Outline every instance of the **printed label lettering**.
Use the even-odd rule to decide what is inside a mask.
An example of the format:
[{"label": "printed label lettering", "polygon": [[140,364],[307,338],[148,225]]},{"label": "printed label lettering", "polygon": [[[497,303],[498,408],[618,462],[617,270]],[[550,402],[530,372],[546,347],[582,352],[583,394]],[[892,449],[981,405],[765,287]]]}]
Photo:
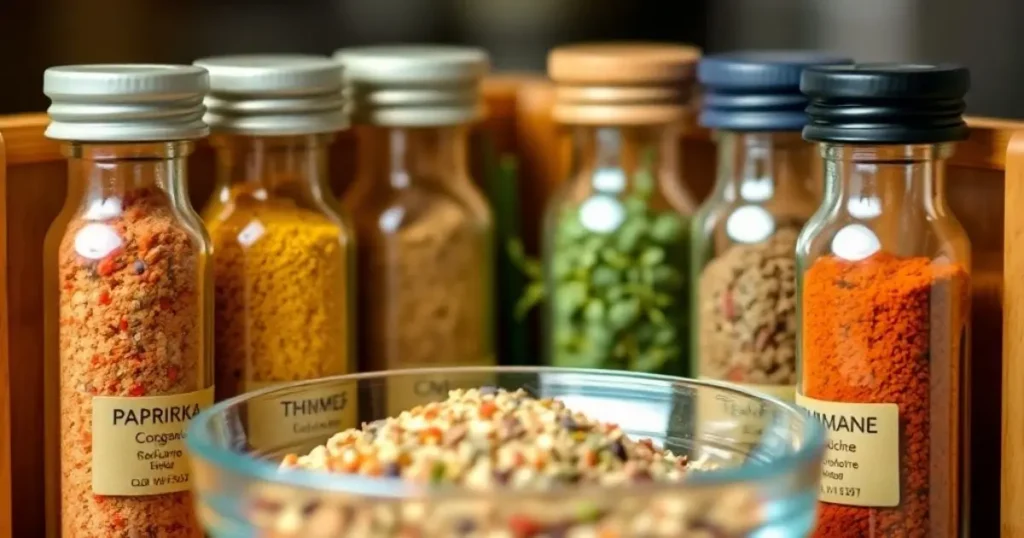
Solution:
[{"label": "printed label lettering", "polygon": [[812,399],[797,393],[796,404],[825,426],[827,436],[825,453],[821,471],[819,501],[837,504],[871,507],[895,507],[900,502],[899,461],[899,409],[897,404],[831,402]]},{"label": "printed label lettering", "polygon": [[493,384],[493,375],[485,373],[476,373],[472,374],[462,374],[396,375],[387,382],[387,407],[389,416],[396,416],[402,412],[417,406],[432,402],[444,401],[448,396],[449,390],[476,388],[481,386]]},{"label": "printed label lettering", "polygon": [[[726,437],[748,445],[754,445],[760,441],[766,421],[770,420],[761,401],[755,399],[722,391],[698,391],[697,402],[699,435],[711,434]],[[796,387],[785,385],[762,385],[730,383],[738,388],[762,393],[785,401],[792,402]]]},{"label": "printed label lettering", "polygon": [[[333,384],[292,391],[284,395],[255,397],[248,402],[248,439],[252,448],[272,448],[300,444],[307,441],[322,442],[334,434],[357,425],[356,383],[352,382]],[[251,382],[246,385],[247,392],[284,384],[288,382]]]},{"label": "printed label lettering", "polygon": [[186,428],[189,421],[202,410],[213,403],[214,389],[211,387],[202,391],[166,396],[129,398],[125,397],[96,397],[92,399],[93,450],[92,455],[92,486],[94,494],[116,496],[145,496],[185,491],[190,488],[190,473],[185,452]]}]

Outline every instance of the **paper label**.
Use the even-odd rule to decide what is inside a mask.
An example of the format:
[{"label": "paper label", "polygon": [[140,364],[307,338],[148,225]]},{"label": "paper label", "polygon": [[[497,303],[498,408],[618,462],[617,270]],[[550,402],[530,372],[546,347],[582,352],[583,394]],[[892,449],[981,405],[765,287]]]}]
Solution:
[{"label": "paper label", "polygon": [[204,390],[176,395],[145,397],[93,397],[92,402],[92,488],[94,494],[116,496],[144,496],[186,491],[190,489],[190,473],[185,446],[187,422],[214,401],[214,388],[210,387]]},{"label": "paper label", "polygon": [[[248,440],[251,447],[257,449],[275,449],[299,445],[312,440],[320,443],[336,433],[357,426],[358,414],[356,382],[338,383],[298,390],[287,394],[252,398],[248,403]],[[246,392],[287,384],[292,382],[250,382],[246,384]]]},{"label": "paper label", "polygon": [[[494,374],[482,372],[470,374],[453,374],[449,373],[425,375],[395,375],[387,381],[386,404],[388,411],[388,416],[396,416],[402,412],[427,403],[447,400],[449,390],[475,388],[494,384]],[[457,366],[472,366],[463,364]]]},{"label": "paper label", "polygon": [[812,399],[797,393],[796,403],[825,425],[827,436],[826,447],[821,473],[819,501],[837,504],[868,507],[895,507],[900,503],[899,438],[899,408],[897,404],[831,402]]}]

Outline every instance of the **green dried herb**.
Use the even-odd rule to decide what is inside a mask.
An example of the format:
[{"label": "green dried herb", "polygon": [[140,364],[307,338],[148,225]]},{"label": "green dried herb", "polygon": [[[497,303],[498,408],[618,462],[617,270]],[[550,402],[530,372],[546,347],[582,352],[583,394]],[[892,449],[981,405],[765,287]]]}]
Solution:
[{"label": "green dried herb", "polygon": [[[649,164],[639,168],[632,181],[632,189],[622,197],[599,193],[578,205],[564,209],[555,225],[551,257],[547,261],[547,298],[550,302],[550,357],[552,365],[565,367],[608,368],[684,375],[686,366],[688,304],[686,273],[689,251],[688,219],[670,210],[656,211],[651,203],[656,183]],[[526,309],[545,297],[544,288],[535,283],[519,305]],[[600,205],[604,225],[611,221],[615,226],[586,225],[595,205]],[[537,271],[531,264],[528,272]]]}]

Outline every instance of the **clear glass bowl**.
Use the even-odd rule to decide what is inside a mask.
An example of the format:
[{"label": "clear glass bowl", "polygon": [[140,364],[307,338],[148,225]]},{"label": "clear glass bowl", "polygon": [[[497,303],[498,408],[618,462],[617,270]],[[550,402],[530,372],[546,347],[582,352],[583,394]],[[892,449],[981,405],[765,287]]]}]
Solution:
[{"label": "clear glass bowl", "polygon": [[[211,538],[274,537],[431,538],[628,537],[777,538],[804,537],[813,529],[824,435],[821,425],[790,404],[720,383],[609,371],[544,368],[459,368],[392,371],[334,377],[266,389],[224,401],[201,413],[191,423],[187,437],[200,516]],[[277,469],[286,453],[305,453],[342,429],[397,414],[397,407],[417,401],[446,399],[446,389],[479,387],[484,385],[527,390],[537,396],[559,398],[569,407],[602,421],[617,423],[629,436],[646,439],[714,469],[694,472],[680,485],[645,483],[614,487],[581,486],[527,493],[506,489],[485,492],[457,489],[432,489],[392,479]],[[331,413],[300,413],[334,408]]]}]

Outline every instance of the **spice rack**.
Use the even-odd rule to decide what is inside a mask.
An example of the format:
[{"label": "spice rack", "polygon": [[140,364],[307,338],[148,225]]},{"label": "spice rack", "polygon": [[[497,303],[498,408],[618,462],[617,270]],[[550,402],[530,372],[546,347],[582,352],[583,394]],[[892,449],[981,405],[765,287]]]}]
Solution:
[{"label": "spice rack", "polygon": [[[62,205],[66,190],[65,161],[56,144],[42,136],[48,119],[42,114],[0,117],[0,249],[0,281],[3,291],[0,309],[0,536],[43,536],[44,513],[43,354],[42,253],[44,233]],[[1000,391],[994,389],[1005,372],[1005,394],[1024,392],[1024,366],[1003,360],[1003,313],[1004,251],[1007,275],[1024,273],[1024,249],[1012,250],[1004,240],[1011,241],[1024,234],[1024,215],[1015,204],[1004,216],[1004,200],[1014,202],[1024,195],[1024,133],[1024,122],[972,118],[970,140],[960,144],[949,165],[947,182],[950,201],[973,243],[973,352],[974,360],[972,533],[979,536],[995,536],[999,485]],[[565,177],[568,147],[551,117],[552,88],[542,77],[506,75],[489,78],[483,86],[490,116],[476,130],[490,139],[497,153],[513,153],[519,158],[519,191],[527,250],[536,252],[541,211],[558,178]],[[1023,529],[1003,536],[1024,536],[1024,514],[1016,500],[1024,501],[1024,432],[1008,423],[1002,492],[1007,502],[1003,511],[1003,527]],[[680,141],[686,175],[700,182],[689,187],[705,196],[714,176],[715,148],[706,131],[695,126],[686,130]],[[1024,287],[1021,279],[1006,280],[1006,357],[1024,352]],[[191,163],[190,195],[195,205],[206,199],[213,186],[212,149],[202,144]],[[355,148],[350,134],[343,134],[331,150],[334,187],[339,192],[352,175]],[[1002,416],[1021,415],[1024,402],[1008,401]]]},{"label": "spice rack", "polygon": [[1019,360],[1024,351],[1024,279],[1019,278],[1024,270],[1024,250],[1020,246],[1020,241],[1024,234],[1024,215],[1019,210],[1019,205],[1024,196],[1024,133],[1017,133],[1010,138],[1006,154],[1005,185],[1004,262],[1005,278],[1005,289],[1002,297],[1004,310],[1003,337],[1002,393],[1009,396],[1004,398],[1002,409],[1002,469],[1001,493],[1002,503],[1001,534],[1003,538],[1024,538],[1024,469],[1024,431],[1015,417],[1020,417],[1024,411],[1024,400],[1019,396],[1024,389],[1024,361]]}]

